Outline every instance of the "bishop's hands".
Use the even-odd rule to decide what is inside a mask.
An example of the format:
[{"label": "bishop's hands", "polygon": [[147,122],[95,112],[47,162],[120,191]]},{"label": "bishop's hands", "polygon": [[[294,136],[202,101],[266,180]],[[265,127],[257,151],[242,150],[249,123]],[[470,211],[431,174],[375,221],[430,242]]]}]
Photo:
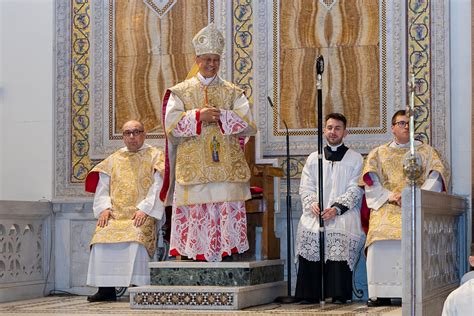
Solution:
[{"label": "bishop's hands", "polygon": [[219,121],[220,117],[220,110],[217,108],[211,106],[207,106],[205,107],[200,109],[199,112],[199,117],[200,121],[201,121],[209,123],[216,123]]},{"label": "bishop's hands", "polygon": [[106,209],[100,213],[98,221],[97,226],[102,227],[104,227],[108,225],[108,222],[110,218],[115,219],[115,217],[113,214],[113,213],[112,209],[108,208]]},{"label": "bishop's hands", "polygon": [[314,215],[319,216],[320,214],[321,213],[321,215],[324,221],[327,221],[333,219],[337,216],[337,209],[334,207],[324,209],[322,213],[320,211],[320,209],[318,203],[315,202],[311,204],[311,210]]}]

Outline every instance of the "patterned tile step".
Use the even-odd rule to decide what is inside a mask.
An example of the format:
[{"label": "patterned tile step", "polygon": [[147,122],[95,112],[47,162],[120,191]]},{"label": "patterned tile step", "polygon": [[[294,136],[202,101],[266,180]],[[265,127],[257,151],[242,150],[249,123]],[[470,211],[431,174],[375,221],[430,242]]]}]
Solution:
[{"label": "patterned tile step", "polygon": [[163,310],[143,309],[131,309],[129,297],[122,297],[116,302],[106,302],[88,303],[85,296],[50,296],[42,298],[16,301],[7,303],[0,303],[0,315],[4,316],[33,315],[50,316],[75,315],[88,316],[111,315],[115,316],[120,315],[179,315],[213,316],[224,315],[228,316],[232,315],[241,316],[262,316],[275,315],[289,316],[316,315],[325,316],[329,315],[334,316],[402,316],[402,307],[375,307],[367,308],[365,302],[355,302],[345,305],[336,305],[329,303],[322,309],[319,304],[283,304],[273,303],[251,307],[243,310],[236,310],[232,311],[226,310],[185,310],[180,308]]},{"label": "patterned tile step", "polygon": [[149,286],[129,288],[130,296],[130,307],[133,309],[175,309],[216,310],[236,310],[244,308],[273,302],[276,297],[285,295],[287,287],[287,282],[282,281],[257,285],[232,287],[224,286]]},{"label": "patterned tile step", "polygon": [[174,261],[152,262],[149,264],[151,277],[151,285],[170,286],[176,285],[185,286],[249,286],[280,281],[284,280],[284,260],[262,260],[260,261],[222,262],[204,262],[182,261]]}]

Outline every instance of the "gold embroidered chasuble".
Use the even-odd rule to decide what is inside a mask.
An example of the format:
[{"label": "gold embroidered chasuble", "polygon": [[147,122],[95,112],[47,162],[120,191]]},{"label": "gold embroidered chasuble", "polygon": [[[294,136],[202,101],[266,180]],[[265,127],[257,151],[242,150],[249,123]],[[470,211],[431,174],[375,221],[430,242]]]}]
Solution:
[{"label": "gold embroidered chasuble", "polygon": [[114,218],[110,218],[107,226],[103,227],[97,226],[94,235],[90,244],[106,243],[136,242],[145,246],[150,257],[154,254],[156,246],[156,240],[157,236],[156,227],[156,221],[153,217],[148,216],[144,224],[139,227],[134,226],[132,218],[138,204],[146,198],[148,192],[154,181],[154,171],[159,172],[163,175],[164,167],[164,153],[159,149],[151,146],[136,152],[132,152],[122,149],[116,152],[94,167],[90,172],[101,172],[110,176],[110,194]]},{"label": "gold embroidered chasuble", "polygon": [[[223,202],[216,195],[225,196],[225,201],[235,201],[244,200],[250,198],[249,189],[250,170],[245,159],[244,153],[240,146],[238,137],[255,134],[256,128],[247,103],[241,106],[235,101],[242,97],[244,91],[231,83],[217,77],[210,85],[204,87],[196,76],[170,88],[171,92],[182,101],[184,108],[178,108],[167,111],[166,120],[166,131],[169,139],[176,146],[175,161],[175,179],[176,183],[175,200],[176,205],[187,205],[200,203]],[[247,133],[228,135],[223,134],[218,124],[202,122],[200,135],[180,138],[173,137],[172,131],[187,111],[206,107],[206,101],[209,106],[213,106],[222,110],[232,110],[249,125]],[[218,162],[214,158],[213,153],[218,152]],[[224,190],[228,193],[216,194],[218,190]],[[214,194],[209,193],[212,187]]]},{"label": "gold embroidered chasuble", "polygon": [[[370,152],[366,160],[360,181],[360,185],[364,185],[363,176],[370,172],[377,174],[381,184],[386,189],[394,193],[401,193],[404,188],[408,183],[403,173],[403,161],[410,147],[404,148],[400,148],[390,147],[390,142],[379,147]],[[365,248],[376,241],[385,240],[401,240],[402,218],[401,208],[396,204],[388,203],[388,200],[384,205],[377,210],[370,210],[369,228]],[[442,177],[445,186],[447,186],[449,173],[438,153],[432,146],[421,144],[415,148],[422,161],[423,170],[422,174],[418,180],[417,185],[421,186],[427,179],[431,171],[438,171]]]}]

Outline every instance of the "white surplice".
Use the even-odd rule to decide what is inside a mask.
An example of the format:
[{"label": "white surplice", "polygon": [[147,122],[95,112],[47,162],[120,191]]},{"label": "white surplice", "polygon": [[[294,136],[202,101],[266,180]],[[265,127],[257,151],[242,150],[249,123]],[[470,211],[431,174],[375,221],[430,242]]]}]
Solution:
[{"label": "white surplice", "polygon": [[[341,161],[329,161],[323,158],[323,206],[322,211],[336,203],[346,206],[348,209],[345,213],[325,222],[325,240],[326,244],[325,251],[325,260],[338,261],[346,261],[352,271],[362,244],[363,233],[361,228],[360,211],[361,198],[363,193],[362,189],[358,186],[358,180],[360,176],[363,164],[362,156],[349,148]],[[303,206],[303,212],[298,227],[296,241],[296,257],[301,256],[310,261],[320,261],[319,232],[319,217],[313,214],[311,210],[311,205],[318,202],[318,153],[314,152],[308,158],[302,172],[300,187],[300,194]]]}]

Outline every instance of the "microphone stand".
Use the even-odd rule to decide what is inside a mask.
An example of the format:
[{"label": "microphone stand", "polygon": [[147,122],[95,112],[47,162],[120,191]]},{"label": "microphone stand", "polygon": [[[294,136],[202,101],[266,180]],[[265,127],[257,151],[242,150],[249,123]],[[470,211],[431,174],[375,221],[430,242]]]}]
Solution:
[{"label": "microphone stand", "polygon": [[[291,295],[291,230],[291,216],[292,212],[291,207],[291,198],[290,165],[290,157],[289,132],[287,124],[285,120],[282,120],[286,130],[286,174],[287,190],[286,195],[287,217],[287,281],[288,286],[287,291],[287,296],[281,296],[276,298],[275,302],[286,304],[297,303],[298,299]],[[278,112],[275,108],[269,96],[266,97],[271,107],[277,114],[281,118]]]},{"label": "microphone stand", "polygon": [[316,61],[317,83],[317,99],[318,107],[317,105],[318,123],[318,201],[320,210],[319,221],[319,235],[320,259],[321,289],[320,306],[323,308],[325,304],[325,277],[324,279],[325,271],[325,232],[324,221],[321,214],[324,207],[323,202],[323,159],[324,151],[323,153],[322,120],[322,76],[324,69],[324,59],[322,55],[319,55]]}]

